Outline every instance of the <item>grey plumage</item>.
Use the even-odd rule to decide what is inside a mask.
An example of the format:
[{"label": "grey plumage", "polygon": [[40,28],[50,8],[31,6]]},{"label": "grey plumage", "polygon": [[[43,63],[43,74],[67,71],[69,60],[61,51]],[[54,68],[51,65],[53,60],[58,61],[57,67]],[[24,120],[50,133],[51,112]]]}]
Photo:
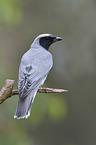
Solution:
[{"label": "grey plumage", "polygon": [[60,37],[56,37],[50,34],[42,34],[37,37],[36,38],[32,44],[30,49],[24,54],[21,60],[20,66],[19,69],[19,78],[18,82],[19,94],[19,99],[17,108],[16,112],[14,116],[14,118],[20,119],[22,118],[26,118],[30,115],[31,105],[33,102],[36,94],[40,86],[43,85],[44,81],[46,80],[47,76],[53,65],[53,61],[51,53],[48,50],[49,46],[53,43],[62,39]]}]

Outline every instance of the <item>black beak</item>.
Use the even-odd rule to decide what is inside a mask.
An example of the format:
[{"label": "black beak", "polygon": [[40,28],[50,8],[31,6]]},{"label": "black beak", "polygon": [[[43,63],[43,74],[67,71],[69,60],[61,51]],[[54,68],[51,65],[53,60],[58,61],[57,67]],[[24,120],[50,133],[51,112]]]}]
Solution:
[{"label": "black beak", "polygon": [[63,39],[60,37],[55,37],[57,38],[53,39],[53,42],[60,41]]},{"label": "black beak", "polygon": [[60,37],[56,37],[57,42],[58,41],[61,41],[63,39]]}]

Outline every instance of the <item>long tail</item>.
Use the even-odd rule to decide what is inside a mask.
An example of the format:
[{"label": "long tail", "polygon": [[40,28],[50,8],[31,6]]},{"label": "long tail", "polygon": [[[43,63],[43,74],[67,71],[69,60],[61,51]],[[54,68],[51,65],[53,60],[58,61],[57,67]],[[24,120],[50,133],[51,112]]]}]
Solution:
[{"label": "long tail", "polygon": [[27,98],[21,99],[19,98],[18,104],[16,112],[14,116],[14,118],[20,119],[23,118],[27,118],[29,115],[30,117],[31,105],[33,102],[35,98],[35,96],[38,90],[38,86],[37,88],[33,89],[28,96],[25,97]]}]

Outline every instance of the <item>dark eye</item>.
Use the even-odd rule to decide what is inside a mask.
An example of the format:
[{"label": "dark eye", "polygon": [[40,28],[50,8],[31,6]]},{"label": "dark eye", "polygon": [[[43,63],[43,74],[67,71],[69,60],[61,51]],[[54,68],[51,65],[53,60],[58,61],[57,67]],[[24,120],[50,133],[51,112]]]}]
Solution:
[{"label": "dark eye", "polygon": [[46,37],[46,40],[49,40],[49,37]]}]

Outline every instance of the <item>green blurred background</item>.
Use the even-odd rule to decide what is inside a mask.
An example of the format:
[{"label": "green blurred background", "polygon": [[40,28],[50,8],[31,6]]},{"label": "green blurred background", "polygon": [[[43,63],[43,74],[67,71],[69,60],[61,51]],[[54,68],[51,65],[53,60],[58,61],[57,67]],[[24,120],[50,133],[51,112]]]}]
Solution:
[{"label": "green blurred background", "polygon": [[24,53],[29,49],[32,42],[36,36],[42,33],[50,33],[54,35],[62,37],[64,39],[60,42],[56,43],[51,46],[50,51],[52,53],[54,60],[54,66],[48,77],[44,85],[45,87],[62,88],[70,90],[68,93],[56,94],[40,94],[38,93],[32,106],[31,115],[28,119],[21,120],[17,120],[13,118],[14,114],[16,110],[18,100],[18,96],[12,97],[0,105],[0,144],[3,145],[96,145],[96,0],[39,0],[0,0],[0,89],[3,86],[6,79],[13,79],[16,81],[14,89],[17,89],[18,77],[18,70],[21,58]]}]

